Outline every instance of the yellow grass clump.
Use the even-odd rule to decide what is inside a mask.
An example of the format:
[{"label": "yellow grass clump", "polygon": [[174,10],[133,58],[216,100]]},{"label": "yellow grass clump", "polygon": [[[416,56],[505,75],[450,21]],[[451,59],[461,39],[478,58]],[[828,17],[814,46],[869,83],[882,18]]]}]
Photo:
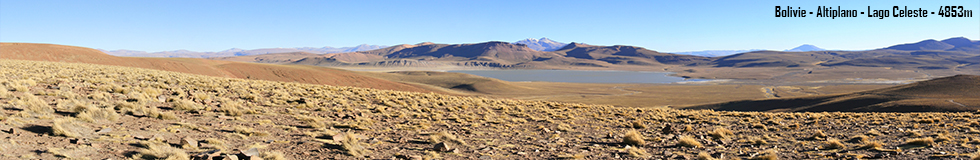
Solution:
[{"label": "yellow grass clump", "polygon": [[635,130],[629,130],[624,136],[621,143],[635,146],[641,146],[645,144],[645,137]]},{"label": "yellow grass clump", "polygon": [[712,131],[708,133],[712,138],[717,139],[726,139],[735,134],[730,130],[726,128],[718,127]]},{"label": "yellow grass clump", "polygon": [[907,145],[911,145],[926,146],[930,146],[934,144],[935,144],[934,139],[931,137],[927,137],[925,138],[919,138],[911,139],[907,141],[906,142]]},{"label": "yellow grass clump", "polygon": [[77,138],[86,137],[95,132],[91,129],[73,118],[61,118],[59,119],[55,119],[52,127],[52,131],[54,135],[59,135],[67,137]]},{"label": "yellow grass clump", "polygon": [[685,136],[678,136],[677,141],[677,146],[694,148],[703,146],[703,144],[699,142],[695,139],[691,137]]}]

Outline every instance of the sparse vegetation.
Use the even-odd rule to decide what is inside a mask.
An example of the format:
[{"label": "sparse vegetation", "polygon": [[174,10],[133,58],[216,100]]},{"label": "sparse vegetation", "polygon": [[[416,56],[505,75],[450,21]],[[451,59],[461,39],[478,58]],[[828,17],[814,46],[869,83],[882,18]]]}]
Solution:
[{"label": "sparse vegetation", "polygon": [[930,146],[934,144],[935,143],[933,138],[931,137],[927,137],[925,138],[919,138],[911,139],[907,141],[906,142],[907,145],[911,145],[926,146]]},{"label": "sparse vegetation", "polygon": [[831,140],[827,140],[822,147],[822,149],[828,150],[831,149],[845,149],[847,148],[846,145],[835,139],[829,139]]},{"label": "sparse vegetation", "polygon": [[[265,159],[347,159],[428,158],[461,159],[479,158],[506,159],[564,158],[579,159],[613,159],[617,156],[668,160],[671,156],[708,159],[716,153],[724,155],[724,159],[798,159],[805,156],[820,155],[828,159],[844,159],[858,155],[871,156],[877,153],[910,150],[904,157],[926,159],[929,153],[971,153],[980,142],[974,124],[979,116],[973,112],[933,113],[791,113],[737,112],[702,110],[678,110],[666,108],[630,108],[569,103],[497,99],[306,84],[221,78],[161,71],[85,64],[0,60],[0,128],[10,138],[0,143],[0,151],[10,154],[0,159],[54,159],[89,156],[95,159],[179,159],[217,149],[225,154],[254,147],[263,149],[256,154]],[[436,150],[433,146],[439,143],[451,144],[451,151]],[[192,137],[204,141],[190,140],[185,143],[181,137]],[[674,126],[667,132],[661,130],[665,125]],[[847,138],[846,144],[833,138]],[[908,132],[918,133],[920,137],[911,137]],[[933,147],[906,147],[923,144]],[[832,154],[846,149],[847,154]],[[933,123],[919,123],[928,118]]]},{"label": "sparse vegetation", "polygon": [[650,154],[645,151],[644,149],[637,147],[626,148],[627,153],[631,156],[629,157],[638,158],[646,158],[650,157]]},{"label": "sparse vegetation", "polygon": [[627,131],[623,138],[622,143],[625,144],[636,146],[641,146],[646,143],[645,138],[642,134],[635,130],[630,130],[628,131]]},{"label": "sparse vegetation", "polygon": [[716,128],[710,132],[708,133],[712,138],[717,139],[726,139],[735,134],[730,130],[725,128],[717,127],[719,128]]},{"label": "sparse vegetation", "polygon": [[703,144],[699,142],[695,139],[691,137],[685,136],[681,136],[677,137],[677,146],[694,148],[703,146]]}]

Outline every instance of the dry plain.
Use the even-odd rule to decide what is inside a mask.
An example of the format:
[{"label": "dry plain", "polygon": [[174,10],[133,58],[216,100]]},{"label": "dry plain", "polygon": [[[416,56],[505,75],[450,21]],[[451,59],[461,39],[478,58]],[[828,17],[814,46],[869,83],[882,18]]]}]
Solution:
[{"label": "dry plain", "polygon": [[106,159],[184,159],[210,153],[220,156],[238,155],[277,159],[531,159],[690,158],[713,159],[837,159],[863,158],[909,159],[976,157],[980,147],[979,112],[925,113],[868,113],[814,112],[792,113],[740,112],[619,107],[570,103],[498,99],[295,83],[211,77],[182,73],[124,67],[73,63],[12,60],[0,60],[3,75],[0,92],[3,122],[0,126],[4,140],[0,145],[6,159]]},{"label": "dry plain", "polygon": [[[661,106],[684,106],[714,104],[737,100],[764,101],[843,95],[854,92],[883,93],[910,87],[890,85],[845,85],[851,82],[785,83],[717,83],[674,85],[638,84],[597,84],[505,81],[457,73],[413,71],[388,73],[343,71],[319,67],[272,65],[189,59],[114,59],[132,63],[103,64],[99,59],[113,59],[80,47],[50,46],[19,48],[4,43],[0,57],[0,130],[2,159],[186,159],[201,156],[237,156],[242,158],[287,159],[500,159],[704,159],[977,159],[980,148],[980,111],[904,113],[800,112],[752,112],[673,109]],[[943,92],[970,87],[948,86],[918,88],[908,93]],[[321,77],[303,77],[289,74],[310,71],[333,75]],[[956,84],[975,84],[977,78],[959,78]],[[194,70],[187,66],[196,63],[207,70]]]}]

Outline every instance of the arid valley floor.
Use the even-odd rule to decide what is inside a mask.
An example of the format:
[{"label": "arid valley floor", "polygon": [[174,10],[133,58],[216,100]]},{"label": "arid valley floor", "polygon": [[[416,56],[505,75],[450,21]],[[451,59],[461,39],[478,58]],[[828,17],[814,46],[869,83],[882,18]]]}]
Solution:
[{"label": "arid valley floor", "polygon": [[[823,81],[818,83],[773,83],[769,81],[740,81],[715,84],[585,84],[542,82],[511,82],[457,73],[418,71],[386,72],[360,72],[313,66],[268,64],[185,58],[138,58],[109,56],[92,49],[57,45],[0,43],[0,120],[0,159],[196,159],[200,158],[277,159],[974,159],[980,159],[980,75],[960,75],[917,79],[906,84],[850,84]],[[691,75],[722,71],[695,68]],[[764,68],[755,73],[767,73],[780,68]],[[949,73],[969,72],[973,70],[955,70]],[[805,78],[819,79],[820,73]],[[916,73],[896,70],[896,74]]]}]

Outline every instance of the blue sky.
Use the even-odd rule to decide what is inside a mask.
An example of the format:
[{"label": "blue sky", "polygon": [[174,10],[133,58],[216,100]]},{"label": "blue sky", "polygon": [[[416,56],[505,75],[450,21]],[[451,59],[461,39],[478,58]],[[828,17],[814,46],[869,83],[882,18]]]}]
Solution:
[{"label": "blue sky", "polygon": [[561,42],[580,42],[598,45],[634,45],[665,52],[747,49],[789,49],[805,43],[828,49],[856,50],[880,48],[895,44],[915,42],[926,39],[943,39],[953,37],[964,37],[974,40],[980,39],[980,13],[970,18],[949,18],[933,15],[923,18],[888,17],[881,19],[865,17],[829,19],[809,16],[800,18],[775,18],[775,6],[801,7],[809,12],[822,5],[865,11],[869,5],[874,9],[890,9],[895,5],[937,11],[941,5],[957,5],[976,12],[980,12],[980,1],[972,0],[950,1],[763,1],[740,2],[720,1],[516,1],[505,0],[483,1],[430,1],[426,0],[386,1],[367,0],[361,1],[122,1],[100,0],[96,1],[0,0],[0,41],[62,44],[112,50],[121,49],[156,51],[184,49],[195,51],[217,51],[233,48],[250,49],[284,47],[342,47],[363,44],[385,45],[412,44],[423,42],[448,43],[475,43],[489,41],[516,41],[521,39],[546,37]]}]

